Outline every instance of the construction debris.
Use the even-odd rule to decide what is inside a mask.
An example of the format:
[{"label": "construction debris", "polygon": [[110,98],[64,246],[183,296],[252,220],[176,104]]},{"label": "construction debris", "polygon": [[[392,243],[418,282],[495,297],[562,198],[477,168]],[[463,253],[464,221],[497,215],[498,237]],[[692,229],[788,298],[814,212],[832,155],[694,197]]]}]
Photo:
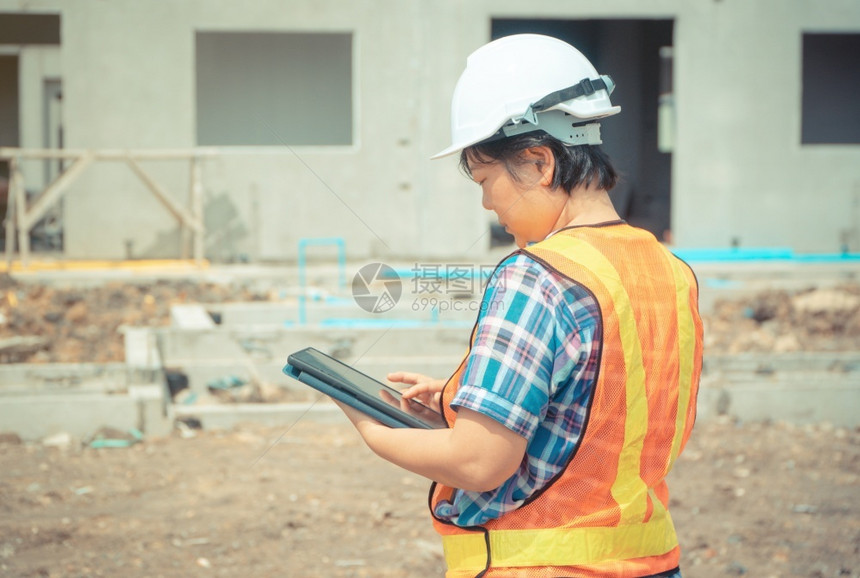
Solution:
[{"label": "construction debris", "polygon": [[6,321],[0,325],[0,361],[15,363],[123,362],[124,352],[123,340],[118,330],[121,326],[150,327],[167,326],[170,322],[171,305],[189,303],[222,303],[232,301],[269,301],[273,296],[253,291],[242,285],[226,285],[188,281],[161,281],[143,284],[110,283],[90,288],[66,288],[18,283],[6,273],[0,276],[0,314]]},{"label": "construction debris", "polygon": [[742,299],[716,301],[712,315],[705,316],[705,347],[707,353],[786,353],[800,351],[860,351],[860,284],[853,283],[831,288],[819,288],[794,292],[770,290]]},{"label": "construction debris", "polygon": [[37,336],[15,336],[0,339],[0,362],[7,363],[15,363],[33,356],[38,352],[48,348],[50,344],[49,340],[43,337]]},{"label": "construction debris", "polygon": [[126,448],[143,441],[143,433],[136,429],[131,429],[124,431],[109,427],[101,427],[93,436],[89,443],[90,447],[95,449],[118,448]]},{"label": "construction debris", "polygon": [[[115,283],[84,289],[20,284],[6,274],[0,280],[0,326],[0,361],[22,363],[89,362],[124,361],[123,337],[117,332],[121,326],[156,327],[170,324],[171,306],[178,304],[210,304],[244,301],[276,301],[280,295],[255,292],[244,286],[184,281],[164,281],[135,285]],[[706,352],[711,353],[822,351],[855,351],[860,349],[860,283],[847,283],[836,287],[811,289],[793,292],[770,290],[746,298],[717,301],[711,313],[705,316],[706,332]],[[251,355],[254,344],[249,342],[242,344]]]}]

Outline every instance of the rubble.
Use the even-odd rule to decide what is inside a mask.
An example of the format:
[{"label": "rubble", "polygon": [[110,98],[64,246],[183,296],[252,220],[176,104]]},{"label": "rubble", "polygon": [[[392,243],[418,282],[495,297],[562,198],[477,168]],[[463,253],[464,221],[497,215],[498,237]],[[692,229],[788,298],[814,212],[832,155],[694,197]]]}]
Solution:
[{"label": "rubble", "polygon": [[21,437],[17,433],[13,432],[0,432],[0,445],[4,444],[15,445],[21,445],[22,441]]},{"label": "rubble", "polygon": [[117,330],[122,326],[155,327],[168,325],[170,321],[170,307],[175,304],[194,303],[221,303],[229,301],[257,301],[272,300],[274,296],[254,291],[242,285],[230,284],[202,283],[186,280],[131,284],[113,282],[90,288],[69,288],[18,283],[7,274],[0,275],[0,314],[6,321],[0,325],[0,361],[11,363],[116,362],[124,359],[123,339]]},{"label": "rubble", "polygon": [[49,447],[53,447],[62,449],[66,449],[70,448],[73,442],[72,436],[67,432],[60,432],[47,436],[42,439],[42,445]]},{"label": "rubble", "polygon": [[768,290],[746,298],[716,301],[712,314],[704,316],[705,328],[705,351],[710,354],[761,353],[785,353],[799,351],[857,351],[860,347],[860,284],[852,283],[830,288],[814,288],[796,292]]},{"label": "rubble", "polygon": [[[171,305],[278,300],[280,295],[256,292],[242,285],[170,281],[141,284],[110,283],[87,289],[24,285],[5,275],[0,279],[0,324],[0,361],[20,363],[95,362],[124,361],[123,339],[117,330],[122,326],[155,327],[169,325]],[[713,354],[764,352],[784,353],[798,351],[854,351],[860,349],[860,283],[846,283],[835,287],[813,288],[799,291],[769,290],[745,298],[717,300],[711,313],[703,315],[706,329],[706,352]]]},{"label": "rubble", "polygon": [[110,427],[102,427],[94,434],[89,442],[89,446],[94,449],[115,448],[126,448],[143,441],[143,434],[139,430],[133,429],[125,431]]},{"label": "rubble", "polygon": [[15,336],[0,339],[0,362],[13,363],[21,359],[29,358],[33,356],[38,352],[48,348],[50,344],[49,340],[44,337],[24,335],[25,336]]}]

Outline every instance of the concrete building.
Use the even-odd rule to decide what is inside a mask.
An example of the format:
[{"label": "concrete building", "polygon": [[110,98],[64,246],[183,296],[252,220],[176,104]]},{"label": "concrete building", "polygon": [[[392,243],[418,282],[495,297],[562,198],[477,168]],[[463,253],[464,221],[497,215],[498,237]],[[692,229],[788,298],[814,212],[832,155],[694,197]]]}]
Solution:
[{"label": "concrete building", "polygon": [[[214,260],[293,260],[300,238],[344,238],[350,258],[481,258],[490,246],[490,218],[480,207],[477,188],[458,172],[455,159],[427,160],[449,143],[449,99],[468,53],[494,37],[526,31],[554,34],[576,45],[618,83],[613,99],[624,111],[602,123],[605,147],[625,174],[614,196],[622,215],[683,247],[788,247],[801,252],[860,251],[860,13],[857,0],[648,0],[515,1],[329,0],[181,0],[153,2],[130,0],[0,0],[0,145],[28,148],[105,149],[182,149],[213,146],[217,153],[201,162],[206,256]],[[176,220],[122,163],[96,162],[80,175],[62,202],[62,253],[69,258],[174,257],[180,255],[181,233]],[[141,165],[180,204],[188,204],[188,161],[141,161]],[[69,164],[31,160],[21,163],[27,188],[34,195]]]}]

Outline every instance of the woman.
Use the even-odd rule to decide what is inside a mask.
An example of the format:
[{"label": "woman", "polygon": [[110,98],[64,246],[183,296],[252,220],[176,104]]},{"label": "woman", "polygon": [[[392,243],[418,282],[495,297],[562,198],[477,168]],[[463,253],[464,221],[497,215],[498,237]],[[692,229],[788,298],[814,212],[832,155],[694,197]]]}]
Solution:
[{"label": "woman", "polygon": [[460,153],[461,167],[482,189],[482,203],[514,237],[519,250],[502,261],[490,279],[466,357],[452,377],[444,381],[404,372],[389,374],[389,380],[409,386],[403,397],[438,404],[450,427],[439,430],[390,429],[357,412],[344,408],[368,446],[381,457],[434,481],[429,499],[435,527],[442,536],[449,577],[483,576],[554,577],[559,576],[610,577],[680,576],[678,543],[668,510],[668,495],[664,479],[687,440],[693,424],[702,353],[702,325],[697,310],[697,286],[691,270],[667,251],[650,233],[629,226],[617,215],[608,195],[618,176],[600,147],[598,119],[620,111],[609,103],[612,80],[597,73],[581,53],[559,40],[537,35],[517,35],[494,41],[472,54],[455,90],[452,107],[453,144],[436,157]]}]

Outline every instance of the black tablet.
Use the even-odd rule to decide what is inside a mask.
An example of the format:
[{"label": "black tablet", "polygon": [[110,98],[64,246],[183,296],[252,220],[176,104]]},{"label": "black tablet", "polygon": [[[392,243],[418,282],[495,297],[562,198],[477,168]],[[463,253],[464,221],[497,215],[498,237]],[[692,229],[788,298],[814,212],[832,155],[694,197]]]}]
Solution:
[{"label": "black tablet", "polygon": [[391,427],[407,427],[427,429],[447,428],[443,418],[438,412],[414,400],[403,400],[399,391],[314,348],[306,348],[289,355],[288,362],[282,371],[303,383],[353,407]]}]

